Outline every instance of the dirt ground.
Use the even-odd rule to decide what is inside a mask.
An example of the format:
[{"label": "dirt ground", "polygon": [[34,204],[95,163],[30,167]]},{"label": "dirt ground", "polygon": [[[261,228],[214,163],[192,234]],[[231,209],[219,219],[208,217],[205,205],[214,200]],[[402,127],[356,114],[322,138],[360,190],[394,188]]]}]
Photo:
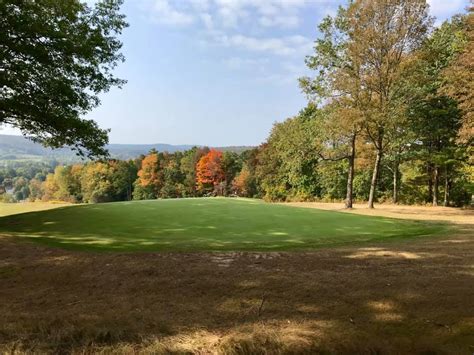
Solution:
[{"label": "dirt ground", "polygon": [[39,211],[50,209],[63,207],[72,205],[70,203],[58,202],[30,202],[8,203],[4,203],[0,202],[0,217],[14,214]]},{"label": "dirt ground", "polygon": [[424,220],[441,221],[459,224],[474,224],[474,209],[464,209],[448,207],[416,206],[412,206],[385,204],[376,205],[374,209],[367,208],[367,204],[354,204],[352,209],[345,209],[343,203],[330,203],[308,202],[293,202],[284,204],[298,207],[313,208],[359,214],[366,215],[383,216],[393,218]]},{"label": "dirt ground", "polygon": [[[65,251],[0,237],[0,352],[67,353],[125,353],[267,354],[292,353],[472,354],[474,350],[474,232],[470,212],[453,210],[449,220],[459,222],[459,231],[450,236],[394,243],[378,244],[295,253],[89,253]],[[385,212],[419,217],[419,209],[412,210],[396,206]],[[444,210],[439,210],[438,218],[447,216]]]}]

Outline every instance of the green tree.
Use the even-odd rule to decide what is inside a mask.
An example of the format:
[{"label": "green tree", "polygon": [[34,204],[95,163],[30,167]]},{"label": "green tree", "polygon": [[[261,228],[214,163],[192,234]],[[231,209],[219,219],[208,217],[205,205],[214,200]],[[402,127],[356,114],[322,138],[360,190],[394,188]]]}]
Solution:
[{"label": "green tree", "polygon": [[181,169],[180,164],[184,154],[180,152],[176,152],[172,154],[164,154],[162,161],[161,159],[162,165],[163,177],[164,183],[160,193],[161,198],[174,198],[183,197],[184,193],[184,181],[185,177]]},{"label": "green tree", "polygon": [[412,66],[407,72],[406,89],[408,108],[409,126],[414,133],[417,141],[412,146],[414,157],[425,162],[428,185],[428,199],[436,206],[439,200],[440,177],[444,174],[444,204],[449,204],[449,189],[454,171],[465,159],[466,148],[456,142],[457,135],[462,124],[462,116],[456,101],[442,93],[440,89],[444,83],[443,74],[462,49],[464,45],[463,27],[466,21],[461,17],[455,17],[450,21],[446,21],[425,41]]},{"label": "green tree", "polygon": [[321,147],[320,142],[316,139],[318,126],[319,112],[315,105],[311,105],[301,111],[299,115],[283,122],[275,124],[267,141],[261,148],[257,159],[259,163],[256,170],[256,176],[260,183],[265,198],[271,200],[283,200],[291,198],[302,199],[310,199],[318,194],[318,179],[316,171]]},{"label": "green tree", "polygon": [[225,178],[224,180],[225,190],[224,194],[227,195],[231,191],[232,187],[232,182],[237,174],[242,170],[242,161],[237,153],[227,151],[223,153],[222,162],[222,167],[224,171]]},{"label": "green tree", "polygon": [[96,122],[80,117],[100,104],[98,94],[107,91],[113,86],[120,86],[125,82],[113,76],[112,69],[125,58],[119,53],[122,43],[116,38],[127,25],[119,10],[122,0],[103,0],[90,7],[84,2],[77,0],[63,0],[59,1],[47,0],[2,0],[0,4],[0,49],[1,53],[0,76],[0,125],[7,124],[20,129],[22,133],[48,146],[55,147],[70,146],[80,154],[90,157],[106,155],[105,145],[108,141],[107,131],[99,128]]},{"label": "green tree", "polygon": [[462,124],[459,133],[459,142],[467,145],[471,145],[471,153],[474,139],[474,64],[474,6],[471,6],[468,14],[459,19],[461,22],[461,31],[456,34],[457,39],[454,43],[456,44],[456,53],[455,57],[450,63],[450,65],[443,70],[442,75],[443,82],[439,89],[440,93],[448,96],[456,100],[462,113]]}]

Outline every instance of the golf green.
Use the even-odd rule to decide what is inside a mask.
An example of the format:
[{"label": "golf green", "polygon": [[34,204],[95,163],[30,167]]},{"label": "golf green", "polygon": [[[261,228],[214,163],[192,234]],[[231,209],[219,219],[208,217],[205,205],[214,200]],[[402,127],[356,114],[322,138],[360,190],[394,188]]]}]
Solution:
[{"label": "golf green", "polygon": [[0,234],[36,241],[47,245],[72,249],[107,251],[231,251],[247,250],[264,251],[307,250],[323,247],[362,243],[372,241],[396,240],[437,234],[448,227],[439,224],[359,215],[265,203],[259,200],[231,198],[190,198],[123,202],[72,206],[0,217]]}]

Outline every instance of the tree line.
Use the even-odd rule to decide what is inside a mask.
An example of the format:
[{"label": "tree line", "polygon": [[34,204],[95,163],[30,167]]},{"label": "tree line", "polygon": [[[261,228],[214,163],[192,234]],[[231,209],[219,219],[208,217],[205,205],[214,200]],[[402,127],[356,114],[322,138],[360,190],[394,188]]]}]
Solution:
[{"label": "tree line", "polygon": [[[354,200],[367,201],[370,208],[377,202],[459,205],[471,204],[474,191],[474,129],[473,108],[474,58],[473,37],[474,15],[471,7],[467,14],[456,16],[435,28],[425,0],[350,1],[333,16],[327,16],[319,25],[321,36],[315,41],[313,54],[306,58],[306,64],[315,75],[299,78],[299,84],[309,103],[296,116],[275,124],[268,138],[262,145],[239,154],[198,147],[184,152],[170,153],[152,151],[147,155],[129,161],[107,160],[57,167],[43,179],[33,178],[18,185],[23,198],[50,200],[55,199],[77,202],[101,202],[134,199],[185,197],[214,195],[255,197],[270,200],[345,200],[346,207],[351,208]],[[115,17],[119,5],[106,8]],[[125,26],[122,16],[117,31]],[[115,52],[121,46],[116,41]]]},{"label": "tree line", "polygon": [[229,151],[223,152],[205,147],[195,147],[187,151],[171,153],[152,151],[133,160],[120,160],[114,159],[95,161],[79,164],[62,165],[54,163],[19,162],[0,168],[0,195],[3,201],[11,202],[27,200],[34,201],[63,201],[75,203],[93,203],[147,199],[189,197],[219,195],[227,196],[234,193],[234,180],[239,173],[248,153],[244,152],[240,154]]}]

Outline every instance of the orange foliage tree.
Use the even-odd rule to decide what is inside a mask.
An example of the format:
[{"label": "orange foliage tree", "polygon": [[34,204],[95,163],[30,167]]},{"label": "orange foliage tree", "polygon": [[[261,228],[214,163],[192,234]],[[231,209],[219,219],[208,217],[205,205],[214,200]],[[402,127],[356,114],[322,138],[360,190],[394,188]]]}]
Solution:
[{"label": "orange foliage tree", "polygon": [[[139,186],[148,192],[153,194],[155,198],[159,190],[161,189],[162,181],[160,174],[158,154],[154,152],[148,155],[143,159],[141,164],[141,168],[138,172],[138,178],[137,182]],[[153,196],[148,196],[149,198]]]},{"label": "orange foliage tree", "polygon": [[212,190],[210,189],[216,190],[219,185],[225,180],[225,174],[222,165],[222,152],[214,149],[211,149],[207,154],[201,157],[196,166],[196,181],[198,190],[201,191]]},{"label": "orange foliage tree", "polygon": [[251,197],[253,193],[252,184],[253,177],[251,172],[247,166],[244,166],[241,171],[234,179],[232,182],[232,192],[240,196],[247,197]]},{"label": "orange foliage tree", "polygon": [[147,187],[153,185],[158,185],[159,181],[158,170],[159,166],[158,161],[158,155],[155,153],[153,153],[148,155],[143,159],[141,164],[141,168],[138,172],[139,183],[143,187]]}]

